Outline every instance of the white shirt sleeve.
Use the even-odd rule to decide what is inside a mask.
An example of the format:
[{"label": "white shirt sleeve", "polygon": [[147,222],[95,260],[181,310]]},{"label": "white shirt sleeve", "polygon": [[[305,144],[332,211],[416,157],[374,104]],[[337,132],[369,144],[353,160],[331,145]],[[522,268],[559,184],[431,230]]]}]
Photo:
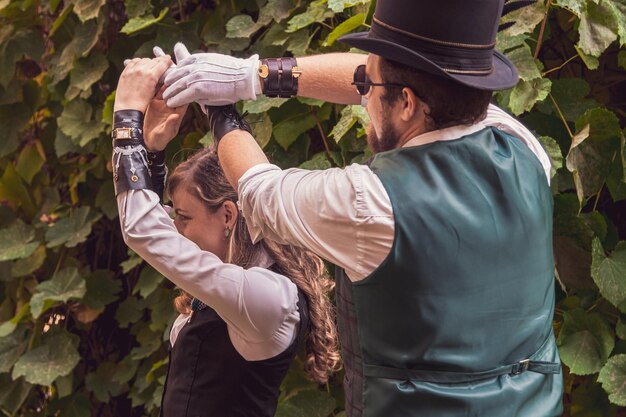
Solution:
[{"label": "white shirt sleeve", "polygon": [[214,254],[202,250],[193,242],[178,233],[171,219],[161,205],[157,194],[148,190],[132,190],[119,194],[117,198],[121,227],[125,242],[153,267],[175,284],[215,310],[227,324],[230,338],[237,351],[247,360],[261,360],[273,357],[285,350],[295,338],[299,320],[297,286],[287,278],[261,267],[245,269],[236,265],[224,263]]},{"label": "white shirt sleeve", "polygon": [[[343,169],[335,168],[322,171],[295,169],[282,170],[277,166],[269,164],[260,164],[249,169],[239,180],[239,205],[246,219],[251,236],[255,242],[264,237],[283,243],[305,247],[325,259],[345,269],[349,278],[353,281],[361,280],[372,273],[386,258],[393,244],[394,236],[394,220],[392,204],[381,181],[367,166],[354,164]],[[456,126],[426,133],[411,139],[403,146],[416,146],[443,140],[452,140],[475,132],[488,126],[494,126],[522,140],[538,158],[543,167],[549,183],[550,175],[550,159],[535,136],[519,122],[495,106],[490,105],[485,119],[480,123],[470,126]]]},{"label": "white shirt sleeve", "polygon": [[313,171],[298,169],[290,169],[283,171],[275,165],[261,164],[249,169],[239,180],[240,206],[254,241],[266,237],[284,244],[291,244],[305,247],[325,259],[345,269],[350,279],[355,282],[369,275],[387,256],[393,243],[394,221],[390,199],[380,180],[367,166],[354,164],[343,169],[335,168],[322,171]]}]

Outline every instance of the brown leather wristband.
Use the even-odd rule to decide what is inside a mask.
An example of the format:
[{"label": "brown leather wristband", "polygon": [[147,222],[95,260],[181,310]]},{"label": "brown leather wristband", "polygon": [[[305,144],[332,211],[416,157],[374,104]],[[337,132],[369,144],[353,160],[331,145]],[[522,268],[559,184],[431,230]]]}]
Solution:
[{"label": "brown leather wristband", "polygon": [[292,57],[286,57],[284,58],[275,58],[263,59],[259,68],[259,75],[262,81],[264,94],[268,97],[277,97],[288,98],[297,95],[298,87],[298,79],[301,73],[297,65],[296,59]]}]

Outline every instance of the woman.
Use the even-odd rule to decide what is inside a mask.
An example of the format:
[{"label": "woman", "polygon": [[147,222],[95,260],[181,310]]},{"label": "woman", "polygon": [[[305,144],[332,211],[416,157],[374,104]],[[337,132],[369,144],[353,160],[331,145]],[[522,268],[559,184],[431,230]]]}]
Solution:
[{"label": "woman", "polygon": [[161,204],[157,192],[164,182],[163,148],[176,132],[185,109],[169,110],[159,98],[154,96],[159,77],[172,63],[168,56],[155,59],[136,59],[128,63],[120,78],[115,102],[113,166],[120,220],[125,241],[139,255],[184,291],[174,303],[181,314],[172,327],[170,361],[162,404],[163,417],[198,416],[274,416],[280,385],[296,353],[299,341],[306,337],[307,357],[305,368],[310,378],[318,382],[326,381],[330,373],[338,369],[339,359],[336,347],[336,333],[329,303],[324,291],[323,262],[304,250],[264,241],[253,245],[237,206],[237,195],[224,176],[214,151],[204,149],[177,167],[170,180],[169,189],[176,217],[173,223]]}]

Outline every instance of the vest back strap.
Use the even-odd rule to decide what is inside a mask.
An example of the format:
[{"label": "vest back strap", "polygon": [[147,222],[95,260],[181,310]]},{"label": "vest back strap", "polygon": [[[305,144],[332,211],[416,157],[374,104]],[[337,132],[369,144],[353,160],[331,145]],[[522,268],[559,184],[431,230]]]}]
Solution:
[{"label": "vest back strap", "polygon": [[527,371],[545,374],[559,374],[561,367],[561,363],[534,361],[526,359],[513,364],[505,365],[490,370],[477,372],[463,372],[413,369],[405,369],[373,365],[364,365],[364,375],[370,377],[395,379],[400,380],[417,380],[425,382],[438,383],[458,383],[471,382],[507,374],[513,376],[521,374]]}]

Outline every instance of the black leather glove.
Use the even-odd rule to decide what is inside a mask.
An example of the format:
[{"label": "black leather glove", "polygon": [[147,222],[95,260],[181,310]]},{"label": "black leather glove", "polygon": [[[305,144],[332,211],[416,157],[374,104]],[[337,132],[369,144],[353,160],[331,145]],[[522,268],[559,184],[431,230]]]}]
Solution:
[{"label": "black leather glove", "polygon": [[245,120],[243,116],[238,113],[234,105],[226,105],[222,106],[206,106],[210,129],[213,135],[216,147],[225,134],[237,129],[244,130],[252,134],[250,126]]}]

